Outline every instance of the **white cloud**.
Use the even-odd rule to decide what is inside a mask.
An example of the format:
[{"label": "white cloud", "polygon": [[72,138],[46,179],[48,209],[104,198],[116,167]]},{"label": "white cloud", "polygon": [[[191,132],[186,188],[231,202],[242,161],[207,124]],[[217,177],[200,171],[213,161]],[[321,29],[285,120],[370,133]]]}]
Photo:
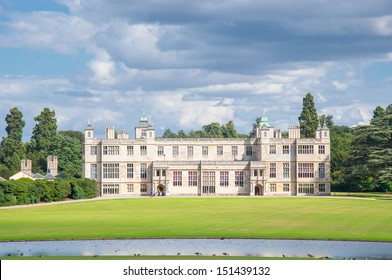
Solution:
[{"label": "white cloud", "polygon": [[100,84],[110,85],[115,83],[116,81],[116,69],[115,64],[105,52],[99,52],[102,53],[96,56],[99,56],[91,61],[90,60],[89,66],[93,73],[93,77],[92,78],[93,82]]},{"label": "white cloud", "polygon": [[336,90],[340,91],[344,91],[350,86],[346,83],[335,80],[333,82],[332,80],[332,85],[334,86]]},{"label": "white cloud", "polygon": [[368,124],[372,116],[372,110],[374,110],[373,106],[367,104],[363,104],[358,102],[354,102],[356,103],[340,106],[326,107],[321,110],[321,114],[329,114],[333,115],[334,122],[340,125],[350,125],[348,126]]},{"label": "white cloud", "polygon": [[385,16],[373,19],[372,21],[375,32],[383,36],[388,36],[392,35],[392,16],[388,15],[390,16]]},{"label": "white cloud", "polygon": [[5,23],[6,33],[0,36],[0,47],[22,47],[38,49],[51,49],[64,54],[69,54],[77,52],[80,48],[86,48],[91,44],[90,40],[95,32],[94,26],[80,17],[67,15],[63,13],[55,12],[41,11],[21,14],[17,13],[12,15],[11,20]]}]

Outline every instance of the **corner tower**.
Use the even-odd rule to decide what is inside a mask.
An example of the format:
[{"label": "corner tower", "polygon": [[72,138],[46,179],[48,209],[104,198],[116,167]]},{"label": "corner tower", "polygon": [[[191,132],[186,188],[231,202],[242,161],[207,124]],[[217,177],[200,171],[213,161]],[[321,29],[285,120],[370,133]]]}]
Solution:
[{"label": "corner tower", "polygon": [[135,127],[135,138],[138,139],[155,139],[155,129],[151,122],[150,121],[144,113],[143,114],[140,119],[138,126]]}]

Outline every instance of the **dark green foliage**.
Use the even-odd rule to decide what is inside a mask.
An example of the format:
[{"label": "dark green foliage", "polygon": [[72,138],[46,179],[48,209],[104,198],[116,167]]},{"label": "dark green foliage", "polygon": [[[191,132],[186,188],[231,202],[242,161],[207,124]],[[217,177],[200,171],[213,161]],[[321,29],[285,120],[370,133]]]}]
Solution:
[{"label": "dark green foliage", "polygon": [[334,124],[333,119],[332,121],[333,116],[331,115],[321,115],[319,118],[319,122],[321,125],[325,125],[329,128],[331,128]]},{"label": "dark green foliage", "polygon": [[352,156],[348,169],[350,181],[354,183],[358,181],[358,187],[362,190],[370,190],[374,191],[382,189],[383,190],[392,191],[391,187],[392,177],[392,103],[383,111],[381,107],[377,107],[370,125],[359,126],[353,129],[353,139],[350,152]]},{"label": "dark green foliage", "polygon": [[177,135],[169,129],[165,129],[164,134],[163,132],[162,138],[177,138]]},{"label": "dark green foliage", "polygon": [[10,179],[8,178],[14,174],[6,165],[2,164],[0,164],[0,177],[3,177],[5,179]]},{"label": "dark green foliage", "polygon": [[302,138],[313,138],[315,134],[315,132],[319,123],[319,117],[318,117],[314,102],[314,99],[311,93],[309,91],[303,99],[303,108],[301,113],[298,119],[299,120],[301,135]]},{"label": "dark green foliage", "polygon": [[79,131],[70,130],[66,130],[64,131],[58,131],[58,134],[62,136],[70,137],[71,138],[76,139],[82,144],[84,140],[84,135],[83,133]]},{"label": "dark green foliage", "polygon": [[58,166],[59,172],[69,177],[80,178],[82,177],[82,144],[77,138],[73,138],[69,136],[65,135],[59,133],[55,138],[49,151],[49,154],[58,156]]},{"label": "dark green foliage", "polygon": [[25,156],[25,147],[23,141],[22,143],[23,127],[25,126],[25,122],[23,119],[23,113],[16,107],[11,109],[9,114],[7,114],[5,120],[7,124],[6,128],[7,136],[2,139],[0,147],[0,161],[6,164],[6,165],[11,171],[13,173],[19,169],[20,165],[20,159],[23,159]]},{"label": "dark green foliage", "polygon": [[168,129],[165,130],[161,138],[237,138],[241,137],[246,139],[247,135],[238,134],[235,128],[234,123],[231,119],[227,124],[223,125],[216,122],[211,123],[202,127],[202,130],[192,130],[187,134],[183,129],[179,130],[177,134]]},{"label": "dark green foliage", "polygon": [[6,206],[20,204],[24,204],[44,202],[61,201],[67,198],[72,198],[76,199],[85,198],[92,198],[98,196],[95,180],[87,179],[56,179],[52,181],[42,180],[34,180],[24,178],[23,179],[0,182],[0,206]]},{"label": "dark green foliage", "polygon": [[34,126],[31,141],[31,147],[33,151],[47,152],[50,148],[55,139],[57,132],[57,121],[55,117],[55,112],[50,110],[49,108],[44,108],[42,112],[36,117],[33,119],[38,123]]}]

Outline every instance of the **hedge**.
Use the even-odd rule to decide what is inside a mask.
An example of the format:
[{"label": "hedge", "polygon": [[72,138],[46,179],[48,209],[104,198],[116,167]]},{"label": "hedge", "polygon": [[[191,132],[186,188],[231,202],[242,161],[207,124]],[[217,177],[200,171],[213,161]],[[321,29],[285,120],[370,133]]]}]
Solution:
[{"label": "hedge", "polygon": [[61,201],[67,198],[77,199],[86,198],[93,198],[98,196],[98,192],[96,186],[96,181],[91,179],[56,179],[52,181],[39,179],[37,180],[33,180],[26,178],[16,180],[4,181],[0,182],[0,206],[6,206],[38,203],[43,202]]}]

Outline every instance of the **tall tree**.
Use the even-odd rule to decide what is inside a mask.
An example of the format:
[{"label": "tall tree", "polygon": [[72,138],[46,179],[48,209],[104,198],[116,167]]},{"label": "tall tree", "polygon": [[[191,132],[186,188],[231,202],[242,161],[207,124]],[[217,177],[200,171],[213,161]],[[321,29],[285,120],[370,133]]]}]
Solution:
[{"label": "tall tree", "polygon": [[359,187],[364,190],[376,190],[387,189],[392,190],[392,104],[388,106],[383,114],[378,114],[372,121],[370,125],[359,126],[353,129],[354,136],[351,147],[351,152],[352,156],[351,165],[349,169],[352,182],[358,182]]},{"label": "tall tree", "polygon": [[238,136],[238,134],[235,128],[234,123],[231,119],[226,125],[222,125],[221,129],[224,138],[237,138]]},{"label": "tall tree", "polygon": [[72,134],[64,135],[64,133],[58,133],[49,151],[49,155],[50,154],[58,156],[58,166],[59,172],[69,177],[81,178],[82,174],[82,143],[79,139],[79,134],[75,133],[74,136],[76,137],[70,137]]},{"label": "tall tree", "polygon": [[206,125],[205,124],[202,128],[205,133],[206,133],[207,137],[214,138],[223,138],[223,135],[220,123],[214,122],[213,123]]},{"label": "tall tree", "polygon": [[44,108],[40,114],[33,119],[38,123],[34,126],[31,141],[33,151],[38,151],[47,153],[51,145],[54,141],[56,137],[57,133],[57,120],[55,116],[55,112],[48,108]]},{"label": "tall tree", "polygon": [[32,135],[31,140],[28,147],[28,156],[32,161],[33,168],[33,172],[45,173],[47,170],[46,162],[47,164],[47,157],[52,146],[56,139],[57,131],[57,120],[55,116],[55,112],[48,108],[44,108],[40,114],[33,119],[38,123],[34,126]]},{"label": "tall tree", "polygon": [[14,107],[15,108],[10,109],[10,113],[6,115],[5,120],[7,124],[6,128],[7,136],[2,138],[1,147],[1,161],[5,163],[9,169],[13,172],[18,171],[20,167],[20,159],[23,159],[25,156],[25,147],[22,141],[23,129],[25,125],[25,121],[23,119],[23,114],[18,108]]},{"label": "tall tree", "polygon": [[314,98],[310,92],[308,92],[303,99],[303,108],[299,118],[301,137],[306,138],[313,138],[315,134],[315,132],[319,123],[319,119],[317,113],[314,102]]}]

